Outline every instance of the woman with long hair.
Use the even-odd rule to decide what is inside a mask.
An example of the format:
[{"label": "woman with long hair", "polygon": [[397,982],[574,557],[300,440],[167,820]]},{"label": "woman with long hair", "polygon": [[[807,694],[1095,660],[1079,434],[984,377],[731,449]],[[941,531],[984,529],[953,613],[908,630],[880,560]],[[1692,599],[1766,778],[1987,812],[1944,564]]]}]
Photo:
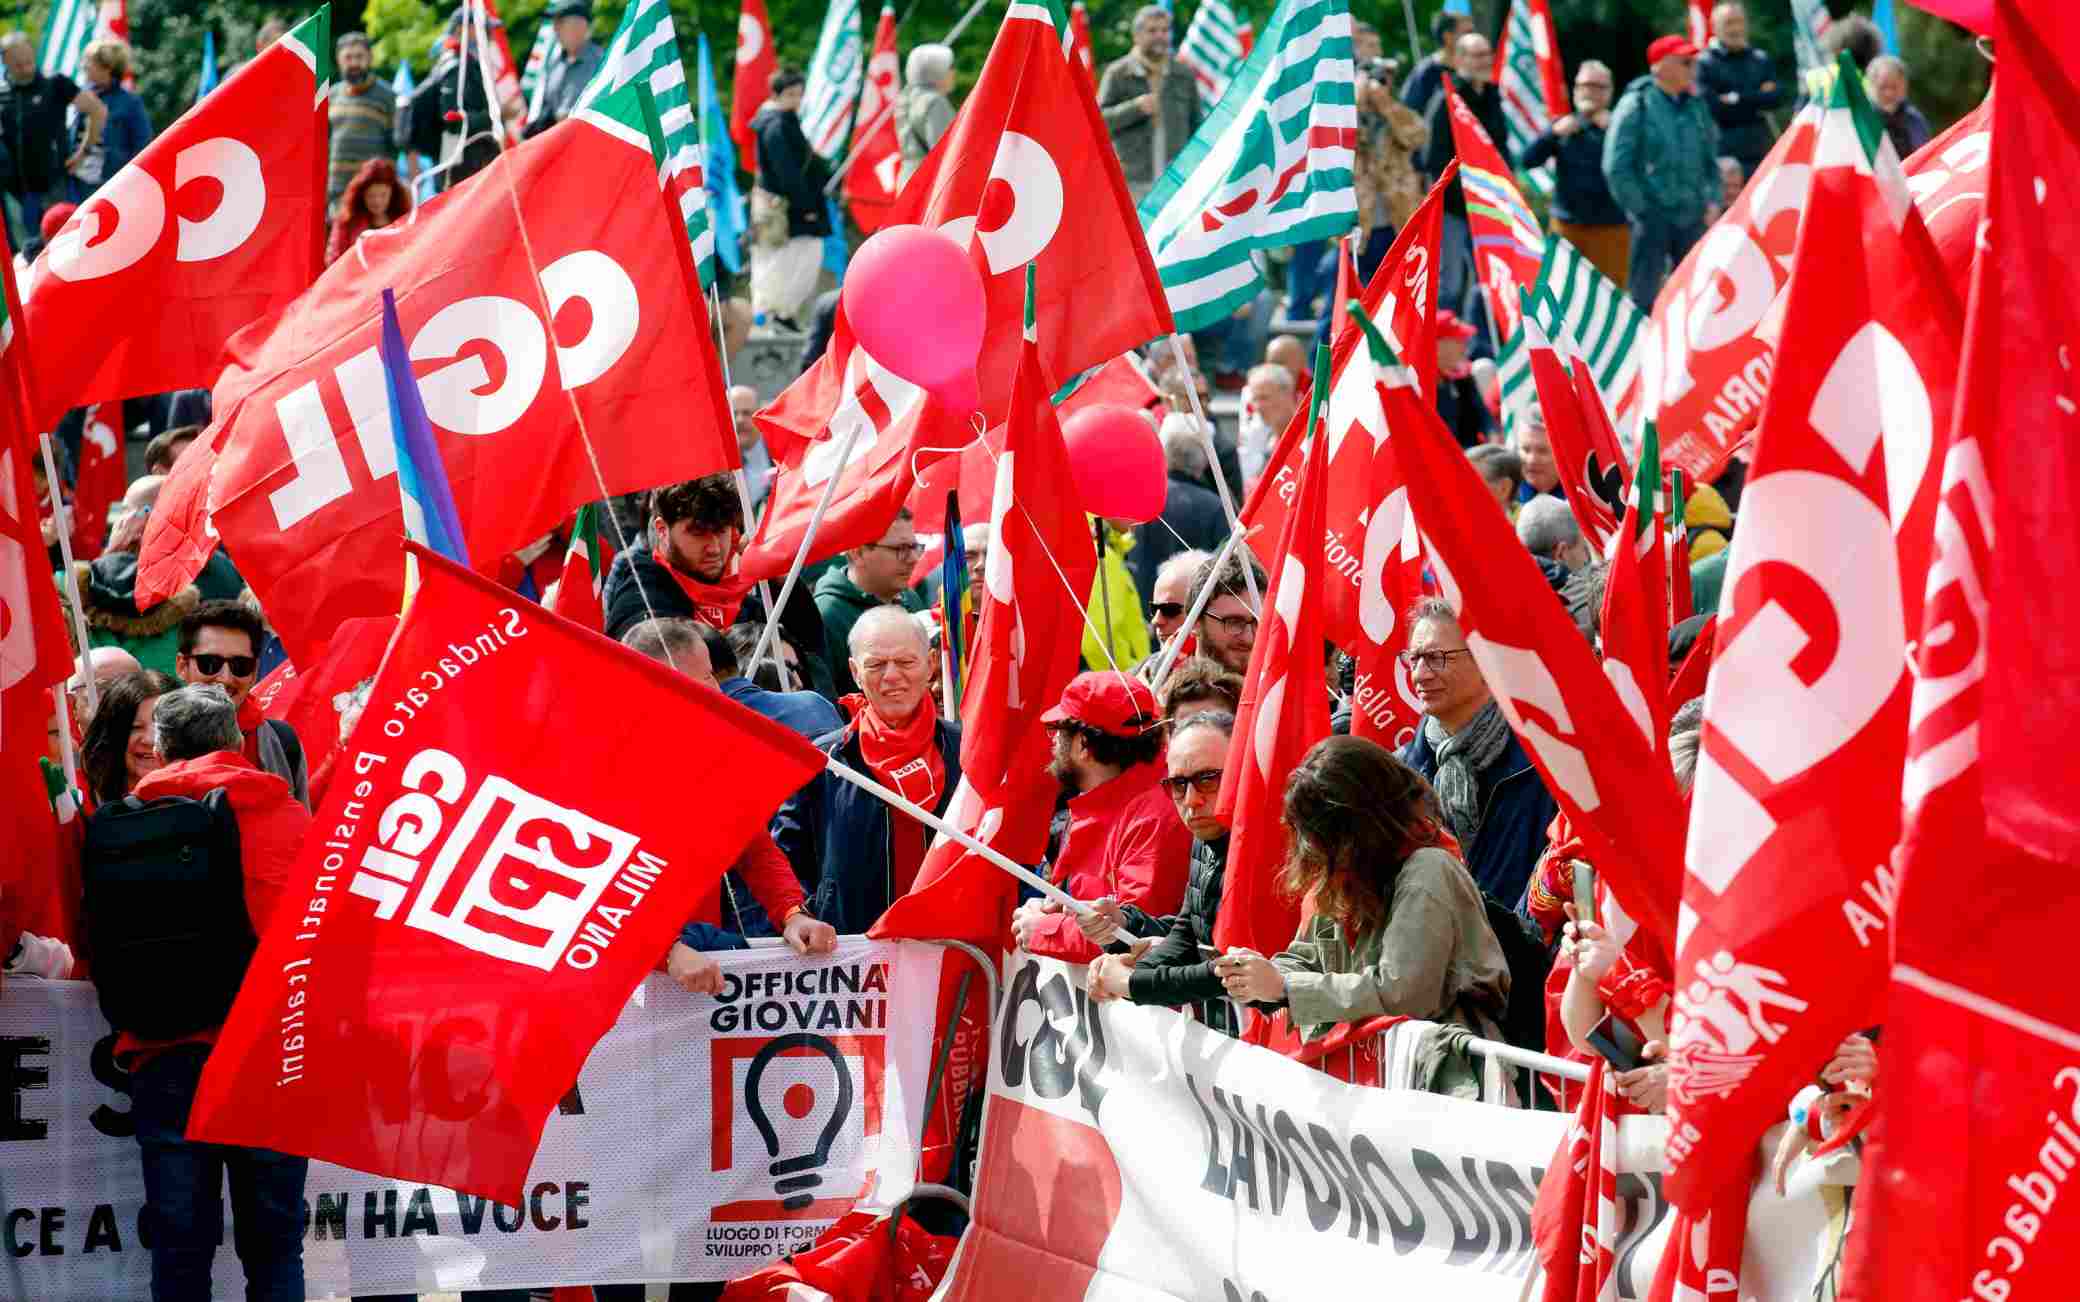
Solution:
[{"label": "woman with long hair", "polygon": [[90,795],[98,806],[119,800],[131,792],[142,777],[159,767],[152,729],[152,711],[159,697],[181,685],[173,676],[156,670],[142,670],[112,679],[101,686],[99,707],[85,729],[82,745],[82,765]]},{"label": "woman with long hair", "polygon": [[1287,1008],[1304,1040],[1320,1039],[1338,1024],[1389,1014],[1463,1026],[1479,1035],[1497,1037],[1510,986],[1506,957],[1487,920],[1481,896],[1442,822],[1429,784],[1384,748],[1365,739],[1333,735],[1316,745],[1288,777],[1283,817],[1290,839],[1283,886],[1303,903],[1303,922],[1287,950],[1273,958],[1230,953],[1215,965],[1232,998]]},{"label": "woman with long hair", "polygon": [[409,188],[400,182],[394,162],[386,157],[370,158],[354,176],[343,193],[328,238],[326,253],[327,266],[340,257],[364,234],[371,230],[380,229],[402,218],[413,207]]}]

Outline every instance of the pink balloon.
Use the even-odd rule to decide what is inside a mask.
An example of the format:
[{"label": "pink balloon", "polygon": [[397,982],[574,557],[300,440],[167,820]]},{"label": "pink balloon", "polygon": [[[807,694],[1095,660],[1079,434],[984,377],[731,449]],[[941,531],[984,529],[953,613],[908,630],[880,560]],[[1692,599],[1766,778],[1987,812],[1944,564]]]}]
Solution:
[{"label": "pink balloon", "polygon": [[841,290],[841,303],[851,330],[872,357],[894,374],[926,389],[944,406],[966,412],[979,405],[974,371],[983,339],[987,313],[983,281],[965,246],[938,230],[913,224],[885,227],[863,243],[849,265]]},{"label": "pink balloon", "polygon": [[1079,499],[1085,512],[1110,519],[1128,519],[1140,524],[1161,515],[1167,496],[1167,465],[1157,433],[1140,411],[1127,406],[1100,404],[1079,410],[1062,423],[1062,431]]}]

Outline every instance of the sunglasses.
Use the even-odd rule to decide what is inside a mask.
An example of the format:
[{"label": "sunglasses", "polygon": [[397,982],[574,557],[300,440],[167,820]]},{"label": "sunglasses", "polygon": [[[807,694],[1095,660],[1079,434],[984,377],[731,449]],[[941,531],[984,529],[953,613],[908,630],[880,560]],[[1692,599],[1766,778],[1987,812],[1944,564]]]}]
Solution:
[{"label": "sunglasses", "polygon": [[1159,602],[1152,605],[1151,610],[1154,615],[1166,619],[1177,619],[1183,616],[1187,608],[1185,604],[1180,602]]},{"label": "sunglasses", "polygon": [[1224,774],[1224,769],[1208,769],[1180,777],[1166,777],[1159,780],[1161,785],[1175,802],[1184,799],[1188,789],[1196,790],[1200,795],[1212,795],[1218,793]]},{"label": "sunglasses", "polygon": [[225,656],[205,653],[188,656],[190,661],[203,675],[214,676],[228,667],[232,676],[242,679],[252,677],[257,667],[257,659],[251,656]]}]

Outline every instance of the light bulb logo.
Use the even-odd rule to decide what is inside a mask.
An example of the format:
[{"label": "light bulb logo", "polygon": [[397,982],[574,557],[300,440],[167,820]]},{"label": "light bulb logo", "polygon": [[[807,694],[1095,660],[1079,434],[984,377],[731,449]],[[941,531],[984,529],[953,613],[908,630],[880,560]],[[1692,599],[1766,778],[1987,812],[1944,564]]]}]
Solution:
[{"label": "light bulb logo", "polygon": [[[823,1182],[817,1170],[827,1162],[841,1126],[852,1111],[854,1088],[851,1070],[830,1038],[806,1033],[793,1033],[772,1038],[751,1059],[743,1087],[747,1111],[773,1161],[768,1168],[783,1209],[797,1212],[814,1201],[811,1191]],[[827,1094],[800,1080],[778,1091],[779,1109],[795,1121],[806,1121],[821,1104],[828,1101],[831,1108],[810,1152],[782,1158],[780,1139],[765,1092],[760,1088],[767,1069],[780,1056],[802,1049],[825,1057],[832,1067],[835,1085]]]}]

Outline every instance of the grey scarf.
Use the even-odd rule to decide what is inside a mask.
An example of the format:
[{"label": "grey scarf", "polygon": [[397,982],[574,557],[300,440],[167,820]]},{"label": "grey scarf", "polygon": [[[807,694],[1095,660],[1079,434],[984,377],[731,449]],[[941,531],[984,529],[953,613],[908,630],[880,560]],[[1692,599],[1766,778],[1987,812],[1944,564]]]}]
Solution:
[{"label": "grey scarf", "polygon": [[1424,734],[1437,760],[1432,783],[1452,831],[1460,843],[1463,856],[1470,858],[1480,829],[1481,811],[1478,796],[1478,775],[1500,755],[1511,735],[1509,723],[1492,700],[1457,732],[1448,735],[1436,717],[1426,717],[1423,724]]}]

